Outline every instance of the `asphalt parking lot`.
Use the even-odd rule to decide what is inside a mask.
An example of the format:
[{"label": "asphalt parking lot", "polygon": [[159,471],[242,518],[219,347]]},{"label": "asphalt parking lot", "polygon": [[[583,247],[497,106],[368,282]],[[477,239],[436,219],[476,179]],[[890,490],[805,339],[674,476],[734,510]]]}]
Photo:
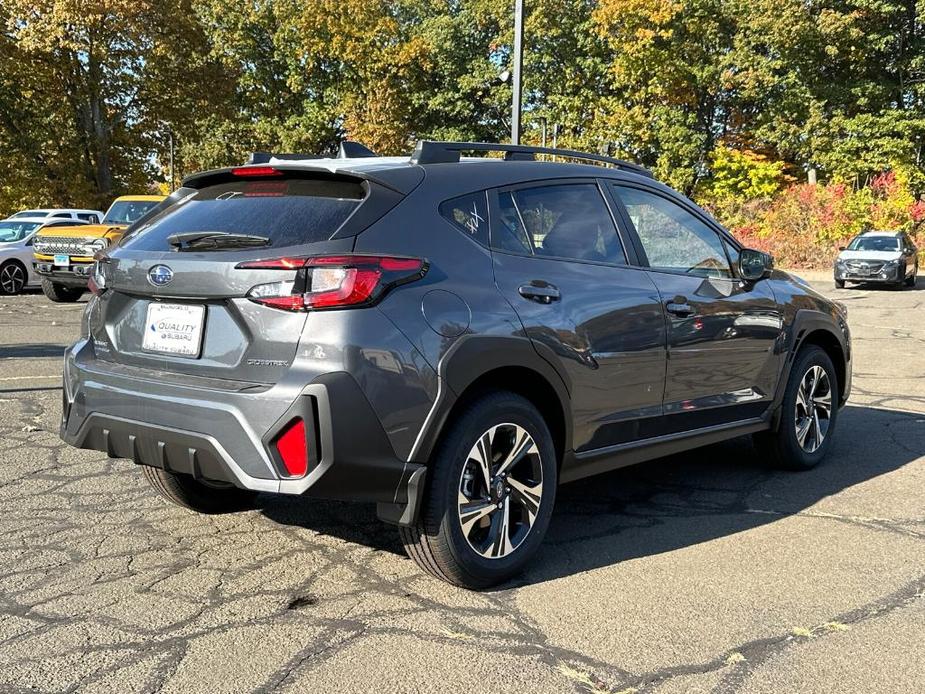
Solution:
[{"label": "asphalt parking lot", "polygon": [[103,453],[70,449],[58,440],[60,354],[77,334],[81,305],[52,305],[40,294],[0,298],[0,691],[132,691],[497,692],[834,692],[925,692],[925,281],[916,290],[836,289],[820,274],[817,287],[848,304],[855,345],[854,392],[840,420],[835,451],[821,467],[804,474],[773,472],[760,464],[746,439],[563,486],[547,541],[530,571],[514,584],[488,593],[463,592],[423,575],[403,554],[396,534],[364,506],[266,497],[255,511],[220,517],[196,516],[158,500],[130,461],[107,459]]}]

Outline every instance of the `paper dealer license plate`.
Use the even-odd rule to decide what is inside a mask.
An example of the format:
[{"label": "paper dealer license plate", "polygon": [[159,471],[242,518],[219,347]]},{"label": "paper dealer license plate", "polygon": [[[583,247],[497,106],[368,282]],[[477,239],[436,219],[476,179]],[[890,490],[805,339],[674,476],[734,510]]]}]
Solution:
[{"label": "paper dealer license plate", "polygon": [[142,347],[146,351],[185,356],[197,357],[200,353],[205,312],[205,306],[151,302],[148,307],[146,324]]}]

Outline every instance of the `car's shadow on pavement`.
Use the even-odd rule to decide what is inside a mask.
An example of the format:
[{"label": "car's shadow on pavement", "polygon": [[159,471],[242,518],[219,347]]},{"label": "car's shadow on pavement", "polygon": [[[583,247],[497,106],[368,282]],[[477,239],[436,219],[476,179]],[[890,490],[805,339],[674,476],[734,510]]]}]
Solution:
[{"label": "car's shadow on pavement", "polygon": [[[835,445],[826,460],[817,468],[804,472],[780,471],[767,467],[747,437],[611,472],[559,487],[555,511],[546,539],[524,575],[501,588],[538,583],[645,556],[663,553],[746,531],[804,511],[821,500],[866,481],[891,472],[925,455],[925,415],[850,405],[841,411]],[[298,498],[266,497],[261,511],[271,520],[308,529],[397,554],[404,554],[395,529],[377,521],[373,507]]]},{"label": "car's shadow on pavement", "polygon": [[0,346],[0,359],[9,358],[62,358],[68,345],[58,344],[46,344],[21,344]]}]

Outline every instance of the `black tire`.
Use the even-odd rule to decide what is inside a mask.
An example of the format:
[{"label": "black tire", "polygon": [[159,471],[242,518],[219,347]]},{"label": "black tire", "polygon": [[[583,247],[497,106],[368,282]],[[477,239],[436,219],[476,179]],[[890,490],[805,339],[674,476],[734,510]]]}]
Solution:
[{"label": "black tire", "polygon": [[0,265],[0,295],[15,295],[21,293],[27,282],[28,278],[28,271],[21,263],[15,260],[11,260]]},{"label": "black tire", "polygon": [[45,296],[53,302],[58,303],[72,303],[77,301],[83,294],[87,290],[79,287],[68,287],[59,283],[55,283],[47,279],[42,279],[42,289]]},{"label": "black tire", "polygon": [[904,283],[904,287],[916,287],[916,282],[918,270],[918,267],[916,266],[915,270],[910,277],[905,278]]},{"label": "black tire", "polygon": [[845,281],[843,280],[839,280],[835,279],[834,282],[836,288],[844,288],[845,286]]},{"label": "black tire", "polygon": [[[824,350],[811,344],[800,351],[792,368],[783,400],[780,420],[777,431],[760,432],[753,437],[757,449],[762,453],[769,464],[781,469],[806,470],[813,468],[822,461],[830,449],[838,418],[839,387],[835,370],[831,360]],[[821,442],[815,450],[807,450],[798,438],[798,423],[807,420],[799,417],[797,403],[802,381],[815,366],[824,370],[828,382],[830,404],[828,420]],[[811,422],[809,432],[813,432],[814,426]],[[806,435],[808,443],[811,433]],[[820,416],[820,423],[825,420]]]},{"label": "black tire", "polygon": [[[400,528],[401,539],[408,554],[423,570],[440,579],[468,589],[484,589],[507,580],[518,574],[538,549],[547,530],[554,506],[557,481],[557,464],[554,444],[547,425],[535,407],[525,398],[510,392],[496,392],[481,397],[469,404],[449,426],[431,459],[424,506],[416,525]],[[512,525],[503,537],[511,541],[510,528],[515,528],[515,536],[528,527],[527,531],[509,553],[493,558],[480,554],[464,533],[458,502],[461,486],[466,483],[466,471],[474,469],[469,453],[493,427],[499,426],[496,440],[502,457],[508,440],[514,445],[507,432],[514,434],[519,427],[531,437],[536,446],[537,455],[526,454],[510,470],[520,470],[518,476],[525,475],[521,466],[528,465],[534,475],[541,470],[539,502],[530,526],[522,506],[516,506],[517,491],[507,487],[508,499],[504,499],[504,490],[493,483],[500,478],[492,476],[490,486],[502,494],[504,518],[520,518],[521,526]],[[496,526],[495,513],[494,509],[477,525],[472,525],[468,537],[485,531],[487,551],[491,553],[491,535]],[[481,485],[485,483],[470,478],[472,483]],[[492,468],[497,471],[500,464],[496,461]],[[493,501],[484,505],[484,509],[494,505]]]},{"label": "black tire", "polygon": [[241,489],[225,483],[205,483],[194,479],[191,475],[179,474],[148,466],[141,466],[143,476],[151,486],[162,498],[186,509],[205,514],[220,514],[237,512],[253,508],[257,492]]}]

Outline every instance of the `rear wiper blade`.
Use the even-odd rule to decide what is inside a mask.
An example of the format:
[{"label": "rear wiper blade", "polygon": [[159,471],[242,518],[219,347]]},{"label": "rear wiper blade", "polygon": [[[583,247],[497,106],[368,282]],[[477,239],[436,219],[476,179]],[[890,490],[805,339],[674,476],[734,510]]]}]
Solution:
[{"label": "rear wiper blade", "polygon": [[179,251],[190,250],[215,250],[241,248],[261,247],[270,245],[271,241],[268,237],[255,235],[239,234],[224,232],[209,231],[205,232],[190,232],[173,234],[167,237],[167,242]]}]

